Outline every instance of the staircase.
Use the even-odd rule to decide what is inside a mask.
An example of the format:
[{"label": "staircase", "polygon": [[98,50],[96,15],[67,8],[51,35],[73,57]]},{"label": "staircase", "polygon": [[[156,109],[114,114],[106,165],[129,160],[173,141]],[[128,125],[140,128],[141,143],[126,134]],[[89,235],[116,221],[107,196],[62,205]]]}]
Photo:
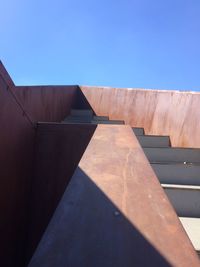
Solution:
[{"label": "staircase", "polygon": [[76,123],[80,124],[84,123],[83,124],[87,123],[92,124],[124,124],[124,121],[122,120],[108,120],[110,119],[106,116],[98,116],[94,115],[92,110],[80,110],[72,109],[69,116],[66,117],[62,122],[63,123],[77,124]]},{"label": "staircase", "polygon": [[[134,127],[132,129],[135,134],[147,157],[163,188],[175,210],[196,251],[200,256],[200,149],[182,148],[172,148],[169,136],[145,135],[143,128]],[[80,110],[72,109],[69,116],[67,116],[61,123],[78,124],[124,124],[124,121],[120,120],[111,120],[106,116],[98,116],[94,115],[92,110]]]},{"label": "staircase", "polygon": [[[160,182],[175,210],[196,251],[200,256],[200,149],[184,148],[172,148],[169,136],[145,135],[143,128],[132,128],[150,163]],[[120,120],[111,120],[106,116],[95,116],[91,110],[71,110],[70,115],[63,120],[62,123],[73,123],[106,124],[124,124],[124,121]]]},{"label": "staircase", "polygon": [[[106,116],[96,116],[92,110],[82,110],[72,109],[69,115],[60,123],[37,123],[37,140],[39,154],[38,171],[35,175],[37,194],[33,199],[37,200],[33,204],[35,211],[30,239],[32,246],[29,251],[35,252],[28,267],[49,266],[67,266],[78,262],[77,266],[89,255],[88,259],[93,262],[91,266],[110,266],[109,261],[113,262],[113,266],[135,266],[135,262],[141,262],[140,266],[149,266],[149,261],[155,266],[171,266],[159,255],[163,255],[177,263],[172,266],[195,266],[195,262],[198,258],[193,249],[194,248],[200,256],[200,212],[199,175],[200,149],[172,148],[169,136],[145,135],[143,128],[134,127],[132,129],[141,146],[140,147],[129,126],[123,126],[124,120],[111,120]],[[183,226],[182,228],[176,215],[169,204],[167,195]],[[190,253],[194,253],[194,262],[189,265],[185,262],[190,262]],[[108,260],[98,255],[106,253],[112,248],[107,255]],[[184,232],[183,227],[193,244],[193,248]],[[56,167],[53,162],[59,157]],[[149,161],[154,171],[149,167]],[[41,225],[37,227],[38,219]],[[162,187],[158,183],[157,178],[159,179]],[[188,251],[185,255],[181,251]],[[137,249],[132,248],[137,244]],[[48,204],[51,198],[51,205]],[[43,200],[38,202],[38,198]],[[116,254],[116,250],[121,252]],[[41,184],[42,180],[46,181]]]},{"label": "staircase", "polygon": [[132,128],[148,159],[162,186],[177,214],[194,247],[200,257],[200,149],[182,148],[172,148],[170,142],[170,138],[167,136],[145,135],[143,128]]}]

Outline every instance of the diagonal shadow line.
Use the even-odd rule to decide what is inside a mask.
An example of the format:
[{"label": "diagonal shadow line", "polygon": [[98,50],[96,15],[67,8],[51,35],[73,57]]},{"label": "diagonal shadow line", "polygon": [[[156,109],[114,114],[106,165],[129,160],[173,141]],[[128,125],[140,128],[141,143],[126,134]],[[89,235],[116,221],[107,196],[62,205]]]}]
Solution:
[{"label": "diagonal shadow line", "polygon": [[74,102],[72,106],[73,109],[91,109],[96,116],[96,114],[94,110],[90,104],[86,97],[81,90],[79,86],[78,87],[78,88],[76,92],[76,97]]},{"label": "diagonal shadow line", "polygon": [[35,143],[35,149],[34,168],[31,192],[30,197],[30,206],[29,213],[28,230],[26,246],[27,253],[26,254],[26,264],[29,262],[55,210],[58,205],[63,194],[76,169],[81,158],[88,144],[89,143],[96,128],[96,125],[61,124],[43,123],[38,124],[38,125]]},{"label": "diagonal shadow line", "polygon": [[28,267],[53,267],[57,266],[62,267],[88,267],[93,266],[98,267],[103,266],[108,267],[151,266],[161,266],[163,267],[172,266],[155,248],[118,209],[111,201],[92,181],[83,170],[78,167],[75,172],[57,208],[31,261]]}]

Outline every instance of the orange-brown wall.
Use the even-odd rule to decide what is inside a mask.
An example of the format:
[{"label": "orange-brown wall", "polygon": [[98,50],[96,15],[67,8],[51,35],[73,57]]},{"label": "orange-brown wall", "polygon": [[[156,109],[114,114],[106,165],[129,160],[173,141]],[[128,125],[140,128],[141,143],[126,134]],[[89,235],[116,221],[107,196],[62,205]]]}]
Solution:
[{"label": "orange-brown wall", "polygon": [[97,115],[109,116],[110,119],[121,119],[125,120],[126,124],[129,124],[134,127],[144,127],[146,134],[165,135],[170,135],[172,146],[189,147],[200,147],[200,93],[196,92],[189,92],[169,91],[155,90],[133,89],[125,89],[101,87],[91,87],[81,86],[81,89],[84,94]]}]

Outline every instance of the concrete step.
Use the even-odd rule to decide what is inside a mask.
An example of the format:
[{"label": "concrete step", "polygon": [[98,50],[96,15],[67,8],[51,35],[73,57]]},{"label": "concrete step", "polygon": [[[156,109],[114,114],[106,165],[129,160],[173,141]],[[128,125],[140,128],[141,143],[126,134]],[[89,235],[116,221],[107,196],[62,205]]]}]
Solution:
[{"label": "concrete step", "polygon": [[186,232],[194,247],[198,254],[200,255],[200,218],[193,218],[179,217],[180,220]]},{"label": "concrete step", "polygon": [[132,127],[132,129],[134,133],[134,134],[138,136],[139,135],[144,135],[144,128]]},{"label": "concrete step", "polygon": [[93,120],[90,122],[93,124],[124,124],[124,121],[120,120],[101,120],[103,121],[99,120],[101,121]]},{"label": "concrete step", "polygon": [[95,120],[100,121],[104,121],[109,120],[109,117],[107,116],[93,116],[93,120],[97,121]]},{"label": "concrete step", "polygon": [[147,135],[141,135],[137,136],[138,140],[140,143],[142,147],[170,147],[170,141],[169,136],[163,136]]},{"label": "concrete step", "polygon": [[200,187],[200,166],[189,164],[151,164],[152,167],[158,178],[161,183],[169,184],[192,185],[199,185]]},{"label": "concrete step", "polygon": [[92,117],[93,115],[93,111],[91,110],[83,110],[75,109],[71,109],[70,114],[72,116],[76,116],[81,117],[79,116],[83,117],[81,116],[86,117],[84,116],[88,117]]},{"label": "concrete step", "polygon": [[171,203],[176,211],[178,216],[183,217],[194,217],[199,218],[200,216],[200,186],[182,185],[177,185],[161,184],[164,189]]},{"label": "concrete step", "polygon": [[184,148],[143,148],[145,153],[147,157],[151,163],[195,163],[199,163],[200,165],[200,149]]}]

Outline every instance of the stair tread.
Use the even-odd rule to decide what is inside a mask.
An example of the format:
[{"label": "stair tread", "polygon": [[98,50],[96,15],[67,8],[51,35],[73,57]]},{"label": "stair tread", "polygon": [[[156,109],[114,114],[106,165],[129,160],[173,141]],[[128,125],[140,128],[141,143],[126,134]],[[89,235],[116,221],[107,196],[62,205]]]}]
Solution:
[{"label": "stair tread", "polygon": [[200,149],[198,148],[176,148],[172,147],[168,148],[166,147],[148,148],[144,147],[143,149],[147,157],[151,163],[160,163],[164,162],[173,163],[177,162],[188,163],[190,162],[195,163],[200,163]]},{"label": "stair tread", "polygon": [[73,116],[88,116],[92,117],[93,115],[93,111],[89,109],[87,110],[72,109],[71,108],[70,115]]},{"label": "stair tread", "polygon": [[178,216],[185,217],[193,217],[200,218],[200,187],[198,186],[193,186],[173,185],[165,185],[161,184],[164,190],[175,210]]},{"label": "stair tread", "polygon": [[93,120],[109,120],[109,117],[107,116],[93,116]]},{"label": "stair tread", "polygon": [[140,143],[142,147],[170,147],[170,141],[169,136],[164,136],[148,135],[138,135],[137,138]]},{"label": "stair tread", "polygon": [[124,121],[118,120],[113,120],[99,121],[92,120],[91,123],[94,124],[124,124]]},{"label": "stair tread", "polygon": [[160,182],[164,184],[168,184],[195,185],[200,185],[200,167],[199,165],[189,164],[170,164],[152,163],[151,165],[158,178]]}]

